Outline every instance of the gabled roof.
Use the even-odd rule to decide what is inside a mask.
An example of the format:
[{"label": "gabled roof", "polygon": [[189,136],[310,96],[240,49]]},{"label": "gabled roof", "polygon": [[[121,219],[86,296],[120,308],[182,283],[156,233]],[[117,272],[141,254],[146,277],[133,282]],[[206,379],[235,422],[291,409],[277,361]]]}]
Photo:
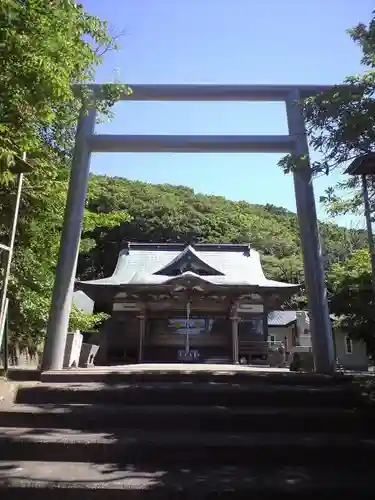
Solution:
[{"label": "gabled roof", "polygon": [[296,321],[297,317],[297,311],[293,310],[281,310],[277,311],[273,311],[268,314],[268,325],[271,326],[287,326]]},{"label": "gabled roof", "polygon": [[[286,310],[278,310],[268,313],[268,326],[287,326],[291,324],[297,320],[297,316],[299,312],[308,313],[308,311]],[[330,318],[332,321],[338,318],[331,314],[330,314]]]},{"label": "gabled roof", "polygon": [[117,265],[113,275],[107,278],[83,282],[77,280],[76,288],[81,289],[91,296],[89,289],[94,286],[103,286],[107,287],[167,285],[173,276],[166,274],[169,268],[189,253],[201,262],[208,269],[212,269],[213,274],[207,274],[203,276],[188,271],[174,277],[174,281],[179,279],[183,280],[192,276],[214,286],[260,287],[290,289],[297,289],[298,285],[269,280],[265,276],[262,269],[259,253],[247,245],[231,244],[197,244],[193,246],[188,246],[181,244],[158,244],[132,243],[119,254]]},{"label": "gabled roof", "polygon": [[207,262],[204,260],[204,256],[201,251],[199,255],[196,251],[191,245],[188,245],[170,262],[155,273],[154,274],[166,275],[166,276],[170,275],[170,272],[182,265],[187,263],[194,264],[205,270],[207,274],[212,276],[219,275],[223,275],[223,273],[213,267]]}]

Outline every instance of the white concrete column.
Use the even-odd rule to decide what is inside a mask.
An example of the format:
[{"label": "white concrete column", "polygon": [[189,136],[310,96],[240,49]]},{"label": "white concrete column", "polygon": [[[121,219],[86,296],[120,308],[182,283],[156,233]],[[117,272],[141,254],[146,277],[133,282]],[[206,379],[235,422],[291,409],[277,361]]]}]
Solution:
[{"label": "white concrete column", "polygon": [[289,131],[294,140],[294,147],[293,154],[298,160],[298,164],[293,174],[297,212],[299,223],[302,252],[303,256],[306,288],[309,312],[311,319],[311,333],[315,366],[315,370],[320,373],[332,373],[335,369],[335,362],[331,326],[329,315],[321,248],[320,244],[315,201],[313,186],[312,171],[310,165],[308,145],[303,114],[301,109],[299,92],[296,88],[287,98],[286,105]]},{"label": "white concrete column", "polygon": [[42,363],[42,371],[62,369],[70,314],[78,256],[87,187],[89,178],[91,153],[89,145],[89,141],[94,131],[96,115],[96,109],[92,106],[88,108],[83,104],[80,114],[77,127],[74,151],[62,232],[57,266],[47,330]]}]

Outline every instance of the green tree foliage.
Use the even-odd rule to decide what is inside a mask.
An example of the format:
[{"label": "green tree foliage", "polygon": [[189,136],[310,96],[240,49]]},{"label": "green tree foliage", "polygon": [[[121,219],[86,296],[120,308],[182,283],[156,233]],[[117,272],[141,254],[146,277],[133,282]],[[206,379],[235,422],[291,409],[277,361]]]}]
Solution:
[{"label": "green tree foliage", "polygon": [[[9,169],[14,161],[14,155],[26,152],[28,161],[33,167],[32,173],[25,178],[11,279],[9,287],[11,331],[15,341],[32,349],[37,346],[45,331],[62,224],[77,116],[82,99],[89,98],[84,86],[79,95],[72,92],[72,83],[88,84],[93,81],[96,67],[101,63],[103,53],[116,48],[115,42],[108,32],[107,23],[85,12],[83,6],[69,0],[57,0],[50,2],[43,0],[1,0],[0,5],[0,118],[0,240],[7,243],[16,187],[15,181]],[[86,209],[84,229],[87,233],[100,226],[109,228],[128,219],[128,214],[122,211],[107,215],[92,213]],[[104,87],[100,111],[106,115],[117,93],[128,89],[116,85]],[[73,327],[84,327],[100,318],[91,318],[73,310],[71,321]],[[83,235],[82,248],[87,251],[93,243]]]},{"label": "green tree foliage", "polygon": [[[154,242],[247,242],[261,252],[265,272],[269,278],[295,283],[303,282],[303,265],[301,256],[298,224],[296,215],[284,209],[269,205],[263,206],[231,201],[219,196],[204,196],[184,186],[154,185],[118,178],[111,178],[103,176],[92,176],[89,184],[88,207],[92,213],[108,213],[125,210],[129,212],[131,219],[115,227],[107,229],[95,229],[90,235],[96,244],[91,251],[81,254],[79,262],[79,274],[81,279],[91,279],[95,277],[105,277],[112,274],[122,245],[127,241]],[[336,225],[324,223],[320,226],[324,248],[324,259],[326,270],[335,262],[344,262],[353,250],[361,248],[365,245],[365,236],[361,232],[337,227]]]},{"label": "green tree foliage", "polygon": [[368,350],[371,354],[375,354],[375,299],[371,283],[371,268],[369,252],[365,249],[355,251],[350,258],[343,262],[334,264],[328,274],[328,281],[331,294],[331,310],[337,318],[336,322],[338,328],[347,333],[354,339],[360,339],[366,342]]},{"label": "green tree foliage", "polygon": [[[349,76],[345,79],[344,84],[335,86],[329,91],[306,99],[303,106],[308,135],[311,147],[320,154],[320,159],[311,165],[315,172],[328,174],[337,168],[345,169],[349,161],[363,154],[374,152],[375,148],[375,102],[373,98],[375,89],[375,10],[368,25],[361,23],[348,31],[349,35],[362,51],[361,62],[364,68],[363,74]],[[360,190],[360,178],[349,178],[328,189],[325,195],[321,200],[332,215],[337,215],[355,212],[362,210],[362,198]],[[280,163],[286,172],[293,168],[296,163],[297,159],[287,156]],[[369,178],[370,192],[374,194],[375,184],[373,178]]]},{"label": "green tree foliage", "polygon": [[[336,169],[346,170],[349,162],[355,158],[375,151],[375,14],[375,10],[368,25],[361,23],[349,30],[348,34],[361,50],[362,54],[361,62],[364,69],[362,74],[350,76],[343,82],[347,86],[339,85],[334,87],[329,91],[310,98],[303,103],[303,107],[310,145],[320,155],[320,159],[311,165],[316,174],[329,174]],[[332,296],[331,303],[332,311],[340,317],[340,326],[355,337],[365,339],[371,351],[373,351],[374,311],[372,290],[370,284],[369,260],[367,250],[355,252],[357,243],[351,239],[358,237],[361,233],[351,233],[350,239],[345,246],[339,264],[331,261],[330,245],[335,245],[336,251],[340,252],[340,244],[334,235],[324,238],[326,249],[326,269],[330,270],[329,279]],[[348,177],[344,180],[327,189],[321,200],[330,215],[363,213],[363,200],[360,177]],[[368,179],[372,217],[375,213],[375,176],[369,176]],[[287,156],[280,163],[286,172],[298,167],[298,159]],[[350,259],[346,261],[344,256],[351,247],[353,253]]]}]

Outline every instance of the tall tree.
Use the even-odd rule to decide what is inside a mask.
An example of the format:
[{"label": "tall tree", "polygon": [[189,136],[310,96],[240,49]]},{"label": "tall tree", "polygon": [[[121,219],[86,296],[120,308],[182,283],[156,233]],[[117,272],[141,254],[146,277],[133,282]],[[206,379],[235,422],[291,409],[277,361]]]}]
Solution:
[{"label": "tall tree", "polygon": [[[314,150],[320,154],[320,159],[311,165],[315,174],[329,174],[336,169],[344,170],[350,161],[359,156],[375,151],[375,15],[375,11],[368,25],[361,23],[347,32],[362,51],[361,62],[365,69],[362,74],[347,77],[344,82],[347,86],[336,86],[327,92],[308,98],[303,104],[305,118],[310,144]],[[374,308],[374,300],[371,284],[370,262],[367,249],[356,251],[356,242],[351,240],[350,246],[352,253],[349,259],[334,263],[328,263],[328,282],[331,294],[330,308],[339,318],[340,327],[355,338],[365,340],[371,353],[375,351],[374,330],[375,323]],[[363,200],[359,178],[351,177],[329,188],[321,199],[327,210],[333,216],[349,213],[357,213],[363,211]],[[294,158],[289,155],[281,160],[281,165],[286,172],[298,167],[298,158]],[[375,216],[375,175],[368,178],[371,200],[371,208],[373,219]],[[347,257],[348,245],[344,252]],[[329,238],[331,245],[333,240]]]},{"label": "tall tree", "polygon": [[371,355],[375,355],[375,299],[371,283],[371,268],[369,254],[366,249],[361,249],[353,253],[351,257],[345,262],[338,263],[334,264],[328,274],[328,282],[331,295],[331,311],[335,314],[337,326],[343,331],[348,334],[354,339],[365,341],[368,351]]},{"label": "tall tree", "polygon": [[[304,112],[310,144],[312,148],[320,154],[320,159],[312,164],[315,173],[329,174],[333,170],[338,168],[345,169],[349,161],[360,155],[375,151],[375,102],[373,98],[375,89],[375,10],[372,17],[367,25],[362,23],[347,31],[349,35],[362,51],[362,57],[361,62],[364,67],[363,74],[350,76],[345,79],[346,86],[335,86],[327,92],[306,99],[303,104]],[[336,215],[361,210],[362,204],[359,181],[355,178],[350,178],[328,189],[322,201],[331,215]],[[298,159],[287,156],[280,162],[285,171],[289,171],[298,165]],[[374,194],[375,186],[374,179],[370,179],[370,191]]]},{"label": "tall tree", "polygon": [[[84,87],[80,96],[72,92],[72,83],[88,84],[93,81],[96,67],[101,63],[103,52],[117,48],[114,39],[109,35],[106,22],[86,12],[83,7],[70,0],[2,0],[0,7],[1,44],[0,99],[0,240],[7,238],[16,186],[9,170],[16,156],[25,151],[34,171],[25,179],[11,280],[9,290],[11,331],[17,342],[30,347],[38,345],[45,331],[64,210],[77,115],[82,98],[88,98]],[[92,213],[86,210],[85,229],[91,231],[96,227],[110,227],[128,219],[128,214],[123,211],[107,215]],[[104,99],[99,110],[106,115],[117,93],[128,89],[116,85],[103,88]],[[92,320],[75,311],[72,317],[73,326],[86,325]],[[91,241],[83,240],[83,248],[87,248]]]}]

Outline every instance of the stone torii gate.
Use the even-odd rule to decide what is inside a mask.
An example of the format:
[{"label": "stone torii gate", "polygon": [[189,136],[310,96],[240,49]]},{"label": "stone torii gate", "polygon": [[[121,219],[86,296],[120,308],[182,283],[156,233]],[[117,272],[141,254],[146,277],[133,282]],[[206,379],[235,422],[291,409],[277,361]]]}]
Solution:
[{"label": "stone torii gate", "polygon": [[[63,228],[42,365],[43,370],[62,369],[63,360],[76,271],[85,201],[90,168],[90,157],[92,152],[239,152],[290,153],[303,159],[293,174],[296,202],[304,264],[305,278],[311,324],[312,342],[316,372],[331,373],[335,370],[334,351],[317,222],[317,216],[304,120],[299,102],[306,97],[328,90],[328,86],[243,85],[130,85],[133,92],[130,96],[123,94],[119,100],[156,101],[282,101],[286,106],[289,134],[264,136],[234,135],[215,136],[207,135],[103,135],[94,133],[96,113],[95,104],[88,108],[82,107],[77,127],[74,154]],[[93,95],[99,95],[100,85],[92,85]]]}]

